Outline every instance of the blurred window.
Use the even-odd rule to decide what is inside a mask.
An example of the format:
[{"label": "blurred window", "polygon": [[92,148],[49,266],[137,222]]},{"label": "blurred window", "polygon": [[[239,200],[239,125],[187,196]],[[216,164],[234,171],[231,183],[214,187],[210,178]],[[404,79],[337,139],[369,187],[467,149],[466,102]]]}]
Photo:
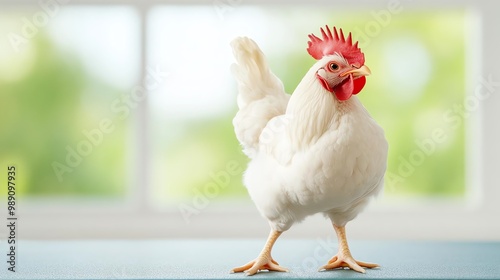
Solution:
[{"label": "blurred window", "polygon": [[[465,10],[415,11],[397,17],[404,7],[388,7],[380,10],[344,11],[306,7],[259,8],[231,2],[204,6],[156,6],[140,12],[131,6],[77,6],[24,9],[15,7],[0,13],[0,30],[2,35],[0,54],[0,157],[3,164],[17,164],[22,175],[22,195],[34,197],[126,197],[134,193],[146,193],[143,203],[170,208],[199,194],[215,199],[239,199],[247,196],[241,178],[247,162],[234,135],[231,121],[236,111],[236,86],[228,68],[233,60],[229,42],[234,37],[244,35],[254,38],[265,52],[273,70],[284,82],[287,92],[291,93],[304,74],[314,62],[305,50],[308,33],[319,33],[319,27],[328,22],[352,32],[365,54],[367,63],[373,72],[359,98],[385,130],[390,144],[389,165],[385,192],[389,196],[463,197],[466,191],[465,132],[466,114],[463,110],[466,87],[466,52],[469,42],[467,36],[472,19]],[[306,11],[309,17],[300,16]]]},{"label": "blurred window", "polygon": [[34,8],[9,7],[0,12],[0,96],[0,166],[17,165],[19,176],[18,194],[27,197],[122,197],[127,195],[130,179],[130,127],[132,113],[122,112],[128,109],[124,99],[135,85],[140,84],[139,73],[140,43],[138,15],[134,8],[117,6],[109,7],[60,7],[56,5],[47,9],[41,6]]}]

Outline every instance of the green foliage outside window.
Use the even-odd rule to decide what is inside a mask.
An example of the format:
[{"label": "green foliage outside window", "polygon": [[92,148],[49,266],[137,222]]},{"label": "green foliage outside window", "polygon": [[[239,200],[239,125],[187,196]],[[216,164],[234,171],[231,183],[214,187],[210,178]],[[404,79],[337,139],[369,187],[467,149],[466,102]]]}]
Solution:
[{"label": "green foliage outside window", "polygon": [[[133,148],[131,119],[121,120],[109,113],[109,103],[127,92],[92,76],[72,54],[70,50],[62,50],[42,31],[30,44],[26,59],[2,60],[24,64],[11,67],[28,69],[19,78],[9,79],[9,67],[2,65],[0,75],[0,167],[15,163],[18,167],[22,195],[56,197],[124,197],[130,183],[129,168]],[[463,196],[465,189],[465,132],[463,116],[453,110],[454,105],[463,103],[465,92],[465,55],[468,17],[464,11],[418,12],[393,15],[389,25],[381,27],[379,34],[359,44],[373,73],[359,97],[376,120],[384,127],[390,146],[388,177],[385,190],[388,195]],[[248,160],[242,153],[233,131],[231,121],[237,109],[235,104],[233,109],[209,118],[195,118],[179,120],[175,118],[157,119],[152,111],[149,122],[151,144],[150,151],[151,181],[154,199],[159,202],[190,198],[198,192],[203,192],[206,185],[214,182],[216,174],[225,170],[230,161],[243,171]],[[273,50],[266,54],[274,71],[284,82],[287,92],[291,93],[305,73],[314,62],[305,51],[306,42],[304,37],[301,44],[275,45]],[[112,134],[105,134],[101,143],[92,147],[93,151],[60,179],[54,170],[54,162],[64,163],[68,155],[68,147],[75,150],[80,142],[86,139],[85,132],[97,128],[102,118],[109,118],[115,126]],[[319,25],[307,25],[309,32],[318,33],[320,26],[326,23],[342,26],[344,30],[364,30],[363,22],[356,19],[372,19],[373,15],[368,12],[329,13],[315,9],[310,14]],[[298,9],[283,10],[268,9],[263,12],[270,18],[290,25],[290,32],[302,33],[304,22],[294,22]],[[241,174],[236,174],[220,188],[219,198],[243,197],[246,192],[241,182]],[[233,80],[228,80],[233,86],[235,101],[236,89]]]}]

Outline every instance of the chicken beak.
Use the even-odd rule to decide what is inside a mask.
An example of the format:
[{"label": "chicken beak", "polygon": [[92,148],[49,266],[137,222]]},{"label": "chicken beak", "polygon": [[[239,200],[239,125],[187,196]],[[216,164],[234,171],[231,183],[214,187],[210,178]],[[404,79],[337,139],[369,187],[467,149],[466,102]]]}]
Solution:
[{"label": "chicken beak", "polygon": [[352,74],[354,78],[360,77],[363,76],[367,76],[371,74],[371,72],[369,68],[365,65],[364,65],[359,68],[344,72],[339,75],[342,77]]}]

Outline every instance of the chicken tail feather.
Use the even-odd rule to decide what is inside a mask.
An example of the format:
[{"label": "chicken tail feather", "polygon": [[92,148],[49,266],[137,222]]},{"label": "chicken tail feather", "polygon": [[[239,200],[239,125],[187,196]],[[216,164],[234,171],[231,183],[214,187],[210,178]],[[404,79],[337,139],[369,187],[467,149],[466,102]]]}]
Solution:
[{"label": "chicken tail feather", "polygon": [[231,68],[233,75],[238,83],[238,103],[239,111],[233,120],[234,125],[237,138],[243,146],[246,153],[251,156],[250,151],[255,151],[258,147],[260,134],[270,120],[275,117],[285,113],[289,98],[289,95],[285,93],[282,82],[271,71],[264,55],[258,46],[252,39],[245,37],[239,37],[230,42],[236,62]]},{"label": "chicken tail feather", "polygon": [[256,43],[252,39],[245,37],[240,37],[233,40],[231,43],[233,49],[233,53],[236,60],[236,64],[233,64],[231,70],[238,84],[239,93],[238,100],[238,105],[240,109],[246,106],[253,101],[261,99],[270,94],[273,95],[283,94],[284,90],[282,82],[270,71],[269,67],[264,55]]}]

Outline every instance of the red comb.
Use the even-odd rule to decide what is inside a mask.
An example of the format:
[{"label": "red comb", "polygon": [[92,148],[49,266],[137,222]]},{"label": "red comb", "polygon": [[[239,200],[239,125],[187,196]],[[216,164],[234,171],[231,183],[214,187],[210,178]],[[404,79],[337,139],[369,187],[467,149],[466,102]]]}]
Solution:
[{"label": "red comb", "polygon": [[313,34],[308,35],[309,39],[307,51],[314,58],[318,60],[327,55],[331,55],[335,53],[341,54],[351,65],[356,64],[360,64],[356,66],[364,66],[364,55],[358,47],[358,41],[353,46],[352,41],[352,36],[349,32],[347,39],[344,36],[342,29],[339,29],[341,33],[337,33],[337,28],[333,27],[333,34],[328,26],[325,26],[325,30],[320,28],[323,39],[319,38]]}]

